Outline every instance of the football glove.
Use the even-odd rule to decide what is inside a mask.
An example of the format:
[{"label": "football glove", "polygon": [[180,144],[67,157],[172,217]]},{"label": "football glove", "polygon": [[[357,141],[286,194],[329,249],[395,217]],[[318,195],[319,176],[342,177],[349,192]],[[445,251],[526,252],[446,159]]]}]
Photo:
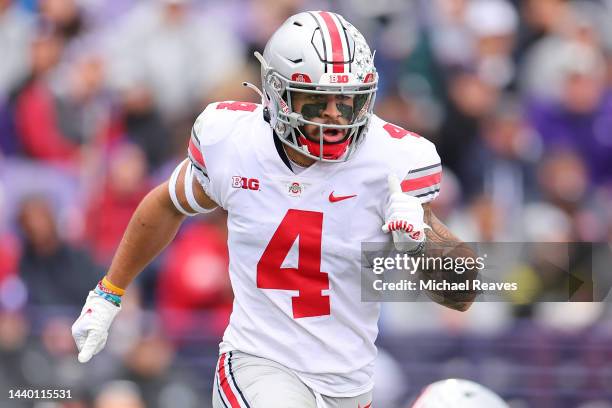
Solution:
[{"label": "football glove", "polygon": [[93,291],[90,291],[84,306],[79,317],[72,326],[72,334],[79,351],[78,360],[82,363],[89,361],[92,357],[103,349],[106,343],[110,326],[115,317],[121,308]]},{"label": "football glove", "polygon": [[398,251],[412,253],[417,253],[421,251],[424,245],[425,237],[425,229],[430,227],[425,224],[423,219],[424,213],[422,205],[419,199],[402,192],[401,184],[396,174],[389,174],[388,179],[388,186],[390,195],[385,212],[385,222],[381,229],[386,233],[391,232],[395,247]]}]

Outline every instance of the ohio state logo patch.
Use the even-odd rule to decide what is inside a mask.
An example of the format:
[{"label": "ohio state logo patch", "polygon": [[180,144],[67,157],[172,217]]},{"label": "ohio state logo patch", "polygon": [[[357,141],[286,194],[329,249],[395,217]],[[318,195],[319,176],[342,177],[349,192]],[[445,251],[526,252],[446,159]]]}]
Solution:
[{"label": "ohio state logo patch", "polygon": [[303,187],[299,182],[292,182],[288,187],[288,192],[290,196],[295,197],[302,195]]},{"label": "ohio state logo patch", "polygon": [[310,78],[307,74],[299,73],[293,73],[291,79],[292,81],[306,83],[310,83],[312,82]]}]

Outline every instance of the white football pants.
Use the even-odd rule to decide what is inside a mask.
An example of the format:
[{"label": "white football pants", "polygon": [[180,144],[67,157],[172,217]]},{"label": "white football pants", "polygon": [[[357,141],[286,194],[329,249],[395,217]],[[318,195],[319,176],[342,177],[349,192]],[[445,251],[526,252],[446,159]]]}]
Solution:
[{"label": "white football pants", "polygon": [[289,369],[273,361],[237,351],[221,354],[218,362],[213,389],[213,408],[371,408],[372,392],[365,393],[355,397],[345,398],[330,397],[321,395],[307,386]]}]

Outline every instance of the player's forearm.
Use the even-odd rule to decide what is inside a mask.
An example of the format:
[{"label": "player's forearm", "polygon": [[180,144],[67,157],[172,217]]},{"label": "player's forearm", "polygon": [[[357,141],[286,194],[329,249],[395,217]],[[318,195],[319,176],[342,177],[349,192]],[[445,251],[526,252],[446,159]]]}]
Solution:
[{"label": "player's forearm", "polygon": [[[434,215],[429,206],[425,206],[424,219],[431,229],[426,229],[426,243],[424,251],[426,257],[433,257],[475,259],[476,255],[473,249],[457,237]],[[472,291],[444,291],[440,292],[427,293],[433,300],[442,305],[460,311],[465,311],[470,307],[478,292]],[[450,282],[463,283],[471,281],[477,277],[477,269],[470,270],[461,270],[461,272],[456,272],[444,270],[439,271],[435,270],[421,270],[425,277],[431,279],[443,279]]]},{"label": "player's forearm", "polygon": [[177,211],[173,205],[169,196],[167,183],[163,183],[150,192],[139,205],[130,221],[114,257],[107,275],[108,280],[118,287],[126,288],[139,273],[172,241],[185,217]]}]

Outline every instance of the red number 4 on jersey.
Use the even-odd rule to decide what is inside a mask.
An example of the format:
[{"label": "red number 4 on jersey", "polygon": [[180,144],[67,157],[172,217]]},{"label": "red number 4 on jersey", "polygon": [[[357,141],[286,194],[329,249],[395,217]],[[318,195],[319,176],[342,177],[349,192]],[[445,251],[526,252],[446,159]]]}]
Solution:
[{"label": "red number 4 on jersey", "polygon": [[[263,289],[299,290],[299,295],[292,298],[293,318],[322,316],[330,314],[330,297],[322,295],[322,290],[329,289],[328,273],[320,271],[321,265],[321,250],[323,213],[318,212],[290,209],[282,220],[263,253],[257,265],[257,287]],[[299,251],[298,268],[281,268],[282,264],[294,243],[299,236]]]}]

